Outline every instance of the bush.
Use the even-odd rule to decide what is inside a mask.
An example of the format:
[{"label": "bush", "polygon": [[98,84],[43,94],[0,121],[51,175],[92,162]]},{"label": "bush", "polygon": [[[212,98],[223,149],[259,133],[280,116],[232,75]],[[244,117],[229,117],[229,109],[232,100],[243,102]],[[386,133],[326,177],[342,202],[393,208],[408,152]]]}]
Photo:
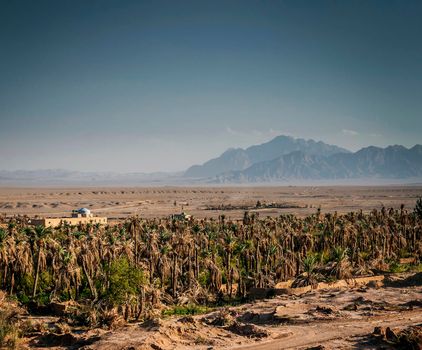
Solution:
[{"label": "bush", "polygon": [[144,272],[140,269],[130,264],[126,258],[122,258],[112,262],[108,270],[110,283],[109,288],[104,298],[109,301],[114,306],[118,306],[123,304],[129,300],[131,296],[139,295],[141,287],[145,284],[145,279]]},{"label": "bush", "polygon": [[408,264],[401,264],[397,262],[393,262],[389,267],[389,271],[393,273],[400,273],[409,271],[410,267]]}]

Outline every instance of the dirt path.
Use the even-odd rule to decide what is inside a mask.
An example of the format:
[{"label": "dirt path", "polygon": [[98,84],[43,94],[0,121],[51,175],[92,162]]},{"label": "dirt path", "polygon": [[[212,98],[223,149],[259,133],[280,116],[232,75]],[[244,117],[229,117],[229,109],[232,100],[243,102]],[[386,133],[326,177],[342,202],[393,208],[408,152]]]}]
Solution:
[{"label": "dirt path", "polygon": [[354,347],[349,338],[361,337],[370,334],[376,326],[393,327],[403,327],[420,324],[422,323],[422,310],[419,309],[395,314],[384,315],[375,317],[369,317],[366,319],[324,322],[304,325],[283,327],[283,331],[278,334],[274,334],[274,339],[246,346],[240,346],[234,347],[231,349],[260,350],[297,349],[321,345],[329,345],[334,341],[340,341],[344,343],[344,347]]}]

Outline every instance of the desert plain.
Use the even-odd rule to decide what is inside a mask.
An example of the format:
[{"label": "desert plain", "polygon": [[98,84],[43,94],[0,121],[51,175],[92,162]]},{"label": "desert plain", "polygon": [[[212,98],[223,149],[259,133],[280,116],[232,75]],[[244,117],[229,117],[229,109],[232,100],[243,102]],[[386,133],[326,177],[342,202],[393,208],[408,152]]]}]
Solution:
[{"label": "desert plain", "polygon": [[[276,216],[287,213],[303,216],[314,213],[320,206],[322,212],[332,212],[345,213],[358,210],[369,211],[373,209],[390,208],[399,208],[403,203],[405,208],[412,209],[417,198],[422,195],[422,185],[393,185],[389,186],[290,186],[266,187],[262,186],[250,187],[126,187],[115,188],[111,187],[51,188],[22,188],[4,187],[0,188],[0,213],[9,216],[18,215],[59,217],[68,215],[74,208],[87,207],[97,216],[108,216],[112,221],[135,215],[147,218],[159,218],[184,211],[198,218],[215,218],[222,214],[231,219],[242,219],[246,207],[262,216]],[[258,200],[262,204],[278,204],[279,208],[266,207],[256,208]]]}]

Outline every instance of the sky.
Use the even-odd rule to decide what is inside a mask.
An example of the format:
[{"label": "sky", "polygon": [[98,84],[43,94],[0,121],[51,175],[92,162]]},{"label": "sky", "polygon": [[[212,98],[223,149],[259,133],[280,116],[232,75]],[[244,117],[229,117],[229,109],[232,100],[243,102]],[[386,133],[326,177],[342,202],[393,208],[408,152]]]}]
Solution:
[{"label": "sky", "polygon": [[280,134],[319,140],[354,150],[370,145],[385,146],[398,143],[409,147],[422,141],[422,1],[393,0],[387,1],[303,1],[195,0],[189,1],[59,0],[0,0],[0,170],[59,168],[86,171],[148,172],[163,171],[179,171],[217,156],[230,147],[245,147],[267,141]]}]

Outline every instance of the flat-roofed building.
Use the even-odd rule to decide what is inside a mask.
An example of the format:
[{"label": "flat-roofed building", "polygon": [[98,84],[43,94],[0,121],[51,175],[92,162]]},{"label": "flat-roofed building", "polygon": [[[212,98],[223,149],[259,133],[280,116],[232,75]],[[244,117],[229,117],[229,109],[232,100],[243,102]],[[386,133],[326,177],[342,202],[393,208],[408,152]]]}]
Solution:
[{"label": "flat-roofed building", "polygon": [[89,223],[94,224],[103,224],[101,225],[107,224],[107,217],[97,217],[92,215],[89,209],[83,208],[79,208],[81,209],[73,210],[71,216],[69,217],[45,218],[35,218],[30,220],[30,224],[35,226],[54,227],[60,226],[62,224],[74,225],[87,224]]}]

